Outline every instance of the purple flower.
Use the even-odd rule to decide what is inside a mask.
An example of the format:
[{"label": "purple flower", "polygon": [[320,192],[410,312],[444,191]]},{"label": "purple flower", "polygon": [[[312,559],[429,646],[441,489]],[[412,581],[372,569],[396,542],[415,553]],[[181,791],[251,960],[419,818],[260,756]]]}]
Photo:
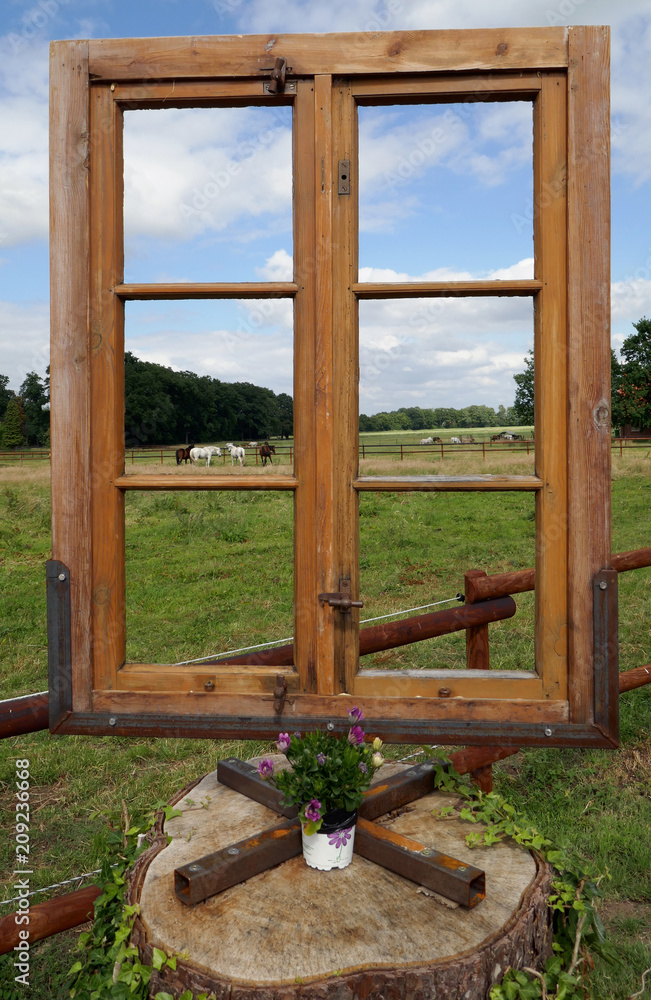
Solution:
[{"label": "purple flower", "polygon": [[359,770],[364,774],[368,773],[368,768],[367,764],[363,761],[361,761],[358,766]]},{"label": "purple flower", "polygon": [[348,741],[351,745],[359,745],[364,742],[364,738],[365,736],[364,732],[360,726],[353,726],[350,730],[347,737]]},{"label": "purple flower", "polygon": [[326,763],[326,755],[322,752],[321,752],[317,754],[316,759],[318,764],[322,766]]},{"label": "purple flower", "polygon": [[257,768],[259,774],[263,779],[267,778],[272,777],[273,773],[273,762],[270,758],[266,758],[258,763]]},{"label": "purple flower", "polygon": [[312,799],[306,806],[304,811],[306,820],[310,822],[317,822],[321,817],[320,813],[321,807],[320,800]]},{"label": "purple flower", "polygon": [[352,827],[347,829],[328,834],[328,841],[329,845],[338,848],[345,846],[350,839],[352,834]]},{"label": "purple flower", "polygon": [[364,717],[362,710],[355,706],[352,709],[348,710],[348,715],[352,722],[357,722],[357,723],[362,721]]},{"label": "purple flower", "polygon": [[290,747],[291,739],[288,733],[280,733],[276,742],[276,746],[280,752],[284,752]]}]

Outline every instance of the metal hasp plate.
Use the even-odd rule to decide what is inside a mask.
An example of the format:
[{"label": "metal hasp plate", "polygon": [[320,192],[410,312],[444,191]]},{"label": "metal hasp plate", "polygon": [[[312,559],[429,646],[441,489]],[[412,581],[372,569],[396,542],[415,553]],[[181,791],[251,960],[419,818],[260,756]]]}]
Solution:
[{"label": "metal hasp plate", "polygon": [[[355,852],[379,865],[419,884],[431,889],[468,908],[476,906],[485,896],[485,873],[474,866],[442,854],[423,844],[407,839],[372,822],[376,818],[433,791],[436,764],[430,762],[413,766],[368,790],[360,807],[355,839]],[[229,847],[205,856],[175,870],[175,893],[183,903],[192,905],[300,854],[301,850],[301,825],[295,809],[282,806],[282,793],[261,779],[254,765],[235,759],[229,759],[218,763],[218,781],[277,812],[290,817],[284,822]]]}]

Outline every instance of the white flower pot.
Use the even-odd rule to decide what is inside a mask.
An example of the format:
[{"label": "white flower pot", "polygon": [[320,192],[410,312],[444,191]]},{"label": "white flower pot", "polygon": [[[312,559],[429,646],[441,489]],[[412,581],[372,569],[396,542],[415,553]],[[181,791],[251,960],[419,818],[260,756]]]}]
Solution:
[{"label": "white flower pot", "polygon": [[342,809],[325,815],[320,831],[308,837],[303,830],[302,835],[303,855],[307,865],[317,869],[326,871],[336,868],[345,868],[351,863],[353,851],[355,828],[357,813],[345,813]]}]

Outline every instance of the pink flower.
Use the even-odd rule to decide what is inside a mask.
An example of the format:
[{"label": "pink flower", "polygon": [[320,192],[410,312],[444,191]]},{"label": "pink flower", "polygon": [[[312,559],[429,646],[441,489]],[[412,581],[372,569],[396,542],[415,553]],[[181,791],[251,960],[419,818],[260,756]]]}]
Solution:
[{"label": "pink flower", "polygon": [[266,758],[258,763],[257,768],[259,775],[264,779],[272,777],[273,773],[273,762],[270,758]]},{"label": "pink flower", "polygon": [[291,739],[288,733],[280,733],[276,742],[276,746],[280,752],[284,752],[290,747]]},{"label": "pink flower", "polygon": [[364,732],[360,726],[353,726],[350,730],[347,737],[348,741],[351,745],[359,745],[364,742],[364,738],[365,736]]},{"label": "pink flower", "polygon": [[362,721],[364,717],[362,710],[355,706],[352,709],[348,710],[348,715],[352,722],[358,723]]},{"label": "pink flower", "polygon": [[317,822],[321,818],[320,814],[321,804],[319,800],[313,799],[305,806],[305,819],[310,822]]}]

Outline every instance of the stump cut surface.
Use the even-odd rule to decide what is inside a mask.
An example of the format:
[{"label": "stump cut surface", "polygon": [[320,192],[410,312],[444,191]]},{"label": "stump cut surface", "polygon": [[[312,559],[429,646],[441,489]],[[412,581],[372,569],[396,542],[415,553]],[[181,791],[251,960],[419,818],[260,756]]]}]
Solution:
[{"label": "stump cut surface", "polygon": [[[174,869],[279,823],[278,815],[217,782],[215,771],[206,776],[175,805],[183,814],[166,822],[165,833],[173,838],[168,846],[143,858],[132,886],[132,900],[140,902],[139,943],[146,953],[155,945],[169,954],[185,954],[176,975],[151,980],[154,989],[211,988],[218,999],[285,1000],[290,997],[433,998],[484,998],[491,983],[500,980],[507,966],[540,965],[550,952],[551,932],[547,901],[551,869],[512,842],[469,850],[464,837],[475,827],[460,819],[436,820],[432,810],[458,803],[458,797],[434,792],[376,821],[385,827],[486,870],[486,899],[471,910],[441,900],[413,883],[356,855],[347,869],[324,872],[309,868],[300,856],[190,908],[180,902],[174,892]],[[400,767],[387,765],[382,777]]]}]

